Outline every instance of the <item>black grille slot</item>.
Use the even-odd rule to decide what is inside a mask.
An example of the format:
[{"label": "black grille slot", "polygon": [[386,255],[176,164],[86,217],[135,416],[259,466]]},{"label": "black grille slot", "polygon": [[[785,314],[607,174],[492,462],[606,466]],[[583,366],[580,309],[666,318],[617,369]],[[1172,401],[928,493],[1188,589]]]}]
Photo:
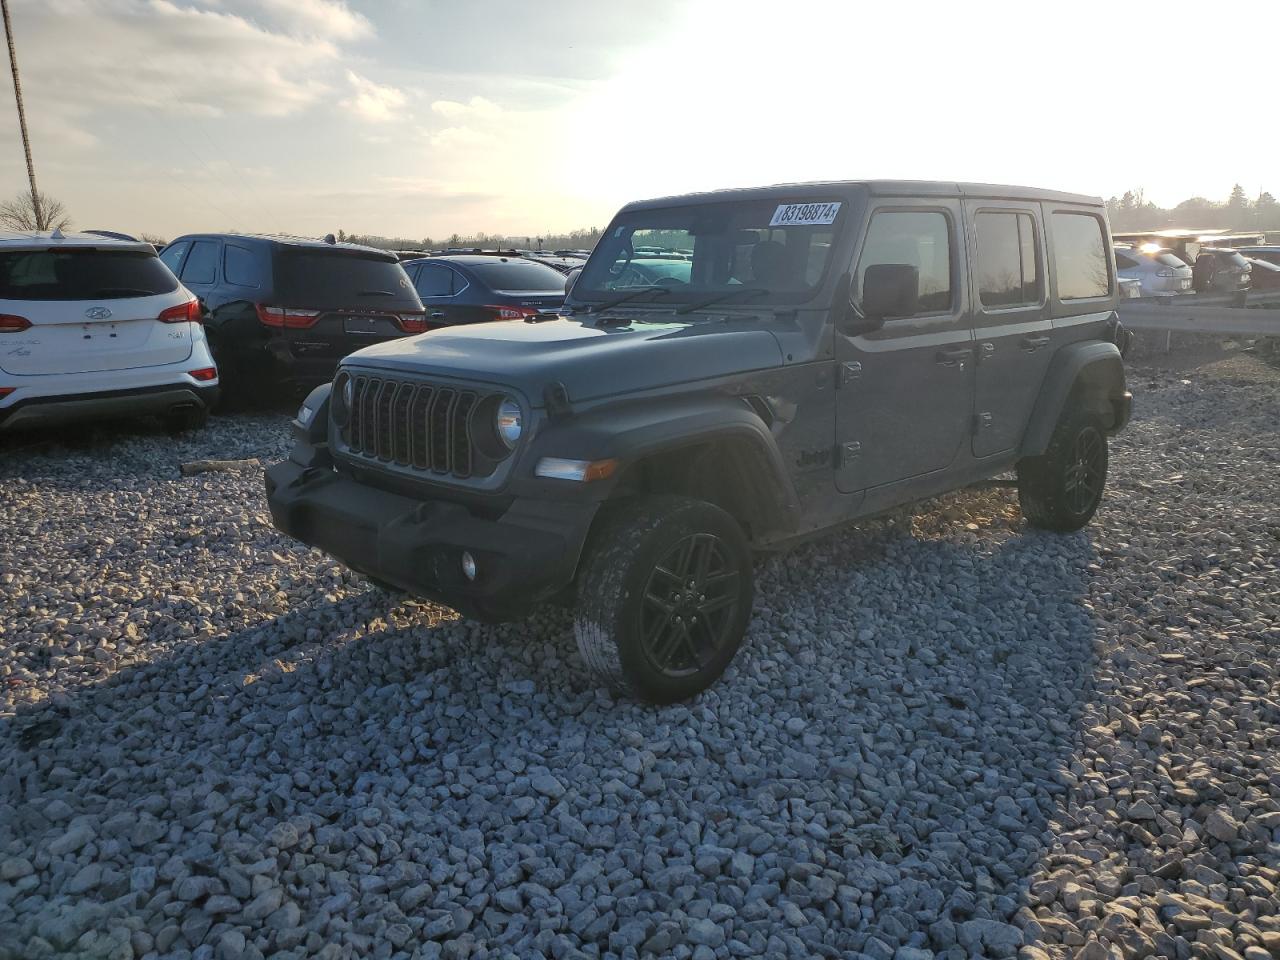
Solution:
[{"label": "black grille slot", "polygon": [[388,379],[360,374],[353,378],[350,416],[340,435],[348,453],[362,459],[370,459],[432,473],[463,478],[491,474],[497,463],[483,456],[477,456],[471,428],[471,417],[483,398],[480,394],[450,386]]},{"label": "black grille slot", "polygon": [[411,403],[410,414],[412,464],[415,469],[425,470],[430,467],[430,452],[428,414],[434,391],[430,386],[423,385],[417,388]]},{"label": "black grille slot", "polygon": [[392,381],[381,381],[375,397],[375,455],[380,459],[388,461],[392,460],[394,427],[393,416],[393,403],[396,384]]}]

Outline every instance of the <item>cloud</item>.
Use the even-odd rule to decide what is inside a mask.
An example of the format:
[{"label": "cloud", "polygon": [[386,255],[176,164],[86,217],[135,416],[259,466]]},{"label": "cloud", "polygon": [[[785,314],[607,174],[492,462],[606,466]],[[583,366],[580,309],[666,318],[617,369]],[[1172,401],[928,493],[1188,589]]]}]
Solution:
[{"label": "cloud", "polygon": [[328,0],[305,0],[298,4],[299,18],[290,28],[273,28],[260,14],[282,6],[284,0],[266,0],[252,17],[213,0],[187,6],[168,0],[20,0],[14,12],[24,84],[33,111],[59,108],[88,117],[107,106],[136,107],[163,113],[281,117],[307,109],[332,93],[332,78],[344,55],[336,41],[365,35],[372,29],[363,18]]},{"label": "cloud", "polygon": [[471,97],[466,103],[450,100],[436,100],[431,105],[431,109],[436,113],[448,119],[456,119],[466,117],[487,120],[497,119],[502,116],[503,111],[497,104],[481,96],[476,95]]},{"label": "cloud", "polygon": [[323,37],[335,40],[348,41],[367,39],[373,36],[374,30],[369,20],[338,0],[254,0],[243,8],[250,19],[261,19],[277,31],[298,35]]},{"label": "cloud", "polygon": [[400,109],[408,101],[405,93],[394,86],[378,84],[349,70],[345,73],[353,92],[351,96],[340,101],[339,105],[355,114],[362,119],[372,122],[386,122],[400,118]]}]

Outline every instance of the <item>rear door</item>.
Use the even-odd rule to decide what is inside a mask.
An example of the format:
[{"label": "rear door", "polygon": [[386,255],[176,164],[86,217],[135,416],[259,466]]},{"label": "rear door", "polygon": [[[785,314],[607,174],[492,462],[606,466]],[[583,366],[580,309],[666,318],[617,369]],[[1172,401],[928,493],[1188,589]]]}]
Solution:
[{"label": "rear door", "polygon": [[0,370],[16,376],[94,373],[182,362],[192,354],[192,324],[158,322],[160,312],[175,304],[179,282],[152,252],[76,247],[0,252],[0,313],[24,317],[31,326],[19,332],[0,334]]},{"label": "rear door", "polygon": [[835,348],[840,384],[837,394],[837,488],[843,492],[857,492],[943,470],[961,455],[970,429],[973,400],[973,337],[963,262],[964,237],[959,199],[892,200],[873,209],[855,271],[852,289],[854,301],[860,300],[865,269],[874,264],[909,264],[917,269],[920,280],[920,306],[915,317],[887,320],[879,330],[853,336],[835,333]]},{"label": "rear door", "polygon": [[972,444],[974,457],[987,457],[1013,449],[1019,443],[1054,351],[1053,333],[1046,287],[1045,248],[1038,204],[985,200],[966,200],[965,211],[970,240],[976,352],[975,418]]}]

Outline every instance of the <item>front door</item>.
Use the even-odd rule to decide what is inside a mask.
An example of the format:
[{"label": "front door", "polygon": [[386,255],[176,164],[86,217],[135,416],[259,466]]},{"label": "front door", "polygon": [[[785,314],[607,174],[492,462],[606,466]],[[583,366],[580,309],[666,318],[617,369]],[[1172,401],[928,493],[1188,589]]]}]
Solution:
[{"label": "front door", "polygon": [[973,454],[979,459],[1011,450],[1020,443],[1055,347],[1046,291],[1043,231],[1038,204],[980,200],[966,201],[966,216],[969,224],[977,356]]},{"label": "front door", "polygon": [[971,427],[974,380],[974,351],[963,257],[964,237],[959,200],[887,201],[873,211],[854,272],[850,294],[859,302],[866,268],[874,264],[907,264],[916,268],[919,278],[919,308],[916,316],[887,320],[880,329],[853,337],[836,332],[838,490],[856,492],[932,473],[949,467],[962,452]]}]

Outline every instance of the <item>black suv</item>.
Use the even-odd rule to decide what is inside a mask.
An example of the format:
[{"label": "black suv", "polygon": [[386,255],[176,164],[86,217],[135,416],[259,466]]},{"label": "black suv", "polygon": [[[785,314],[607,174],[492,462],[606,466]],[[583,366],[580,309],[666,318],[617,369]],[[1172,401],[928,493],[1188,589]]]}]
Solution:
[{"label": "black suv", "polygon": [[553,268],[527,259],[514,252],[508,254],[473,254],[438,256],[406,261],[403,265],[427,310],[427,321],[431,328],[499,320],[522,320],[548,310],[557,310],[565,300],[565,276]]},{"label": "black suv", "polygon": [[[466,327],[366,349],[343,360],[334,383],[312,392],[298,416],[292,457],[266,471],[268,499],[275,525],[376,579],[486,618],[516,618],[540,600],[575,598],[575,634],[586,666],[607,684],[656,702],[690,697],[722,673],[742,641],[752,607],[752,557],[837,525],[1015,470],[1023,514],[1033,526],[1071,532],[1088,523],[1102,499],[1108,466],[1108,435],[1126,426],[1131,410],[1121,355],[1130,338],[1116,317],[1117,287],[1105,207],[1097,198],[1033,189],[950,183],[875,181],[814,183],[676,197],[630,204],[616,216],[578,278],[560,318]],[[649,248],[692,250],[688,272],[646,281],[630,266]]]},{"label": "black suv", "polygon": [[277,236],[197,234],[179,237],[165,247],[159,257],[200,300],[209,343],[220,372],[224,396],[240,397],[249,389],[282,385],[309,387],[332,378],[339,359],[365,346],[427,330],[422,303],[394,253],[360,245]]}]

